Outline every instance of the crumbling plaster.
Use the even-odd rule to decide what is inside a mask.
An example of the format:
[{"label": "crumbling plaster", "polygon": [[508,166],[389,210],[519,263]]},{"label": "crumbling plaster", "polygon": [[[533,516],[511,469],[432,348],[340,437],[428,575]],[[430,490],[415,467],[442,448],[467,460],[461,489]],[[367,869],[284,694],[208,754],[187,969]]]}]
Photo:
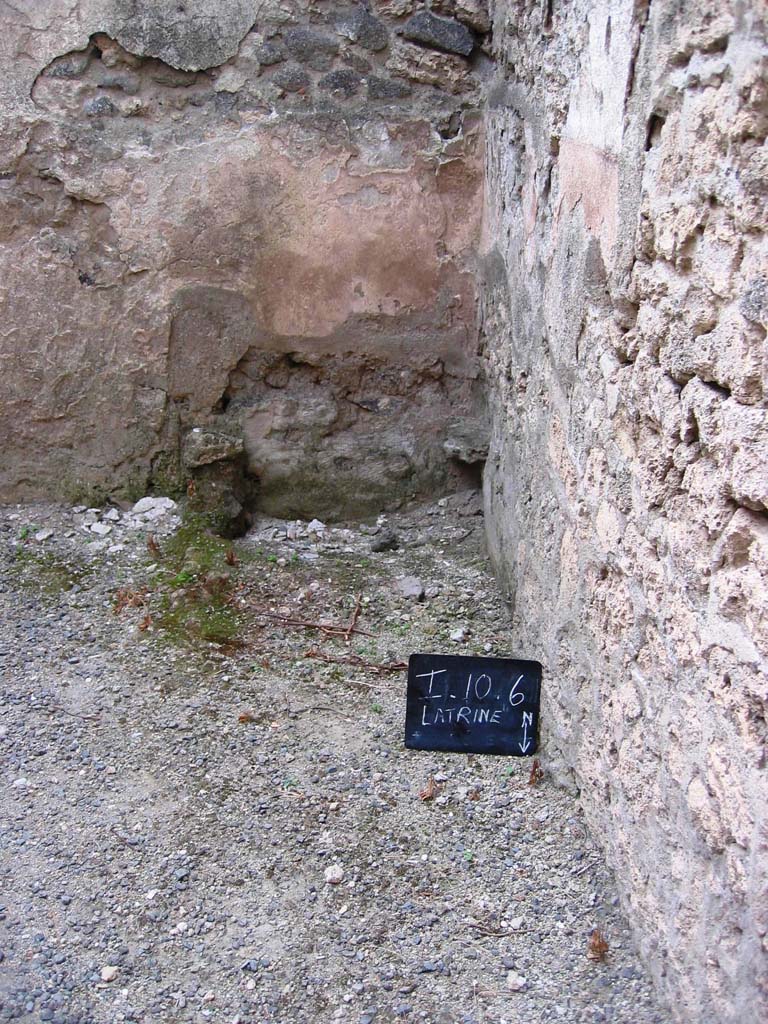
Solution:
[{"label": "crumbling plaster", "polygon": [[[444,449],[445,439],[472,424],[475,437],[484,432],[476,353],[474,261],[480,218],[482,135],[476,108],[480,79],[465,57],[449,51],[458,33],[459,45],[481,46],[482,37],[448,16],[426,22],[438,48],[407,42],[408,10],[388,22],[353,5],[238,3],[210,5],[133,3],[23,4],[7,9],[3,42],[9,67],[3,133],[3,263],[2,420],[8,438],[0,462],[0,477],[7,497],[36,497],[55,488],[67,497],[185,486],[189,468],[181,459],[185,432],[197,426],[243,440],[258,507],[283,514],[335,516],[367,512],[462,483],[462,465]],[[297,372],[271,375],[271,402],[264,395],[265,356]],[[371,403],[377,390],[389,401]]]}]

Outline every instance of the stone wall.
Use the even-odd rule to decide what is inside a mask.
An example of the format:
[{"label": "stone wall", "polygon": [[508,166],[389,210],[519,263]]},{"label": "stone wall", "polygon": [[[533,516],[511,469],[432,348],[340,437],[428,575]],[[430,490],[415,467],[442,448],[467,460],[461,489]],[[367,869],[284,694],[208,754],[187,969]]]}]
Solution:
[{"label": "stone wall", "polygon": [[768,855],[766,761],[766,643],[768,636],[768,434],[765,343],[768,289],[765,234],[768,104],[765,5],[727,0],[575,0],[571,3],[520,0],[496,5],[493,29],[499,69],[488,98],[483,333],[491,390],[493,433],[485,483],[490,545],[514,609],[514,649],[545,663],[545,749],[553,770],[575,783],[614,868],[642,950],[679,1021],[742,1024],[768,1019]]},{"label": "stone wall", "polygon": [[3,74],[0,78],[0,367],[0,487],[5,500],[50,495],[88,498],[226,483],[234,518],[242,501],[276,514],[330,517],[381,510],[411,496],[449,489],[477,473],[485,442],[476,348],[474,258],[481,211],[482,138],[477,110],[488,21],[476,0],[447,0],[435,15],[407,0],[382,0],[374,8],[302,0],[139,3],[135,0],[26,0],[0,7]]}]

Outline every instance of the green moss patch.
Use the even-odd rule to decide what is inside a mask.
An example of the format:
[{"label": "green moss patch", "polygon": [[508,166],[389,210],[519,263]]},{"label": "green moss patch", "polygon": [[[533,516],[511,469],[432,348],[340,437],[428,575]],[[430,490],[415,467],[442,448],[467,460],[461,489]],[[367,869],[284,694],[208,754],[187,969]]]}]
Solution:
[{"label": "green moss patch", "polygon": [[53,553],[25,546],[19,548],[13,556],[8,570],[17,585],[25,589],[35,591],[50,597],[54,597],[72,590],[83,583],[92,571],[90,566],[66,560]]},{"label": "green moss patch", "polygon": [[192,513],[187,515],[177,532],[161,544],[157,557],[160,567],[155,575],[156,588],[150,602],[153,627],[162,630],[168,639],[181,646],[197,646],[211,643],[227,648],[244,646],[240,636],[244,626],[244,616],[237,603],[237,591],[241,578],[241,562],[248,556],[235,549],[232,543],[213,533],[206,516]]}]

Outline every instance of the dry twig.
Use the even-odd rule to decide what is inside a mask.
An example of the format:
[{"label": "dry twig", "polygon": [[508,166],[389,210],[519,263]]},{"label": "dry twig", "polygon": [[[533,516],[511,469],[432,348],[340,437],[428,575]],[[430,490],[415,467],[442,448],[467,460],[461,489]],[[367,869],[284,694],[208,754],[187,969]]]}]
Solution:
[{"label": "dry twig", "polygon": [[346,714],[338,709],[325,705],[313,705],[300,708],[291,708],[289,713],[297,715],[314,711],[323,711],[332,713],[346,718]]},{"label": "dry twig", "polygon": [[348,629],[345,635],[345,640],[349,642],[354,631],[361,611],[362,603],[362,595],[358,593],[355,606]]},{"label": "dry twig", "polygon": [[355,633],[368,636],[374,635],[355,626],[349,626],[319,623],[258,609],[254,609],[257,616],[287,627],[318,630],[329,636],[340,636],[346,638],[348,633]]},{"label": "dry twig", "polygon": [[335,656],[327,654],[316,648],[310,648],[304,655],[310,657],[330,663],[347,664],[367,669],[377,674],[394,673],[407,669],[408,665],[404,662],[373,663],[367,661],[358,655]]}]

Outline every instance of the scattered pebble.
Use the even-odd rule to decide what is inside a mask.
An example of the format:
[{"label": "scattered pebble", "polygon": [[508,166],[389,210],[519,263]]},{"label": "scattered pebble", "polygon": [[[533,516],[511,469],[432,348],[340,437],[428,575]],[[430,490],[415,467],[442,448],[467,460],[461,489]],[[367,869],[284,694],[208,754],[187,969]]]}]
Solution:
[{"label": "scattered pebble", "polygon": [[141,515],[147,518],[155,518],[173,511],[176,509],[176,502],[169,498],[161,496],[159,497],[147,496],[137,501],[132,508],[133,515]]},{"label": "scattered pebble", "polygon": [[526,990],[527,986],[527,981],[525,977],[519,974],[514,971],[510,970],[507,974],[506,984],[508,989],[513,992],[522,992]]},{"label": "scattered pebble", "polygon": [[397,550],[400,546],[400,542],[397,534],[390,530],[383,529],[375,536],[370,545],[370,550],[375,553],[391,551]]},{"label": "scattered pebble", "polygon": [[[149,497],[130,509],[0,508],[0,616],[0,738],[6,770],[0,849],[0,893],[14,893],[0,908],[0,1019],[109,1024],[164,1020],[366,1024],[400,1021],[488,1022],[665,1024],[618,908],[614,886],[571,795],[545,779],[530,787],[528,759],[461,756],[403,749],[405,672],[376,671],[417,651],[451,651],[458,625],[471,652],[506,649],[510,626],[484,557],[482,517],[460,515],[477,497],[470,495],[380,518],[375,525],[291,523],[260,517],[250,536],[233,543],[236,564],[206,565],[168,562],[179,511],[170,499]],[[198,635],[208,587],[226,584],[228,573],[238,583],[226,612],[245,616],[231,650]],[[19,558],[19,530],[29,522],[52,530],[42,558]],[[600,964],[586,957],[588,936],[599,927],[610,951]],[[171,605],[180,614],[189,595],[189,634],[162,624]],[[390,530],[399,541],[384,557],[371,557],[370,542]],[[343,626],[340,636],[288,625],[286,620]],[[430,777],[440,789],[430,802],[417,797]],[[419,586],[407,599],[397,585],[410,576]],[[95,523],[112,528],[106,541],[90,530]],[[507,987],[508,972],[523,980],[521,989]],[[238,601],[274,616],[258,619]]]},{"label": "scattered pebble", "polygon": [[396,580],[395,584],[395,588],[399,594],[407,600],[420,601],[424,598],[424,586],[422,582],[418,577],[412,576],[405,576]]},{"label": "scattered pebble", "polygon": [[344,871],[341,865],[337,864],[332,864],[325,869],[324,876],[326,883],[333,885],[338,885],[344,880]]}]

